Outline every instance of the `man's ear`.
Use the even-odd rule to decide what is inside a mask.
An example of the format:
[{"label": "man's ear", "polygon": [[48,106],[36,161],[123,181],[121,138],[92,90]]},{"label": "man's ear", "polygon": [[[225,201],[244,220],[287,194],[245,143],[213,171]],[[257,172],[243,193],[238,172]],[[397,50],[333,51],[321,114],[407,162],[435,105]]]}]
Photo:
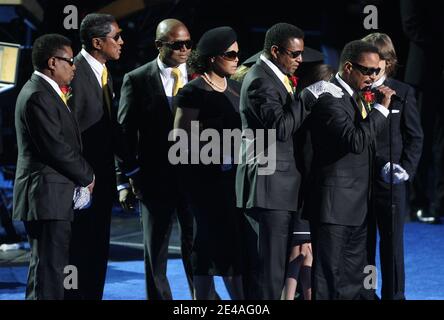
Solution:
[{"label": "man's ear", "polygon": [[56,60],[54,57],[52,57],[48,59],[47,63],[48,69],[52,71],[55,70],[55,66]]},{"label": "man's ear", "polygon": [[278,46],[274,45],[273,45],[270,50],[270,54],[273,59],[277,59],[277,55],[279,50]]},{"label": "man's ear", "polygon": [[160,40],[155,40],[155,47],[158,48],[156,49],[160,51],[160,49],[162,46],[162,41]]},{"label": "man's ear", "polygon": [[353,67],[352,66],[351,62],[347,61],[348,62],[345,62],[342,68],[342,71],[347,74],[350,74],[352,70]]},{"label": "man's ear", "polygon": [[93,38],[92,41],[92,47],[95,49],[100,51],[102,48],[102,40],[99,38]]}]

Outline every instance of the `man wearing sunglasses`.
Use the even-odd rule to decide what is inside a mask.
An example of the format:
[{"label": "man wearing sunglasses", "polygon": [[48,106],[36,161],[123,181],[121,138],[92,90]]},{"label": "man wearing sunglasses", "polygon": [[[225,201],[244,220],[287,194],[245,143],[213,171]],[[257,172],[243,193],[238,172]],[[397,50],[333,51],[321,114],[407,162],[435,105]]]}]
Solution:
[{"label": "man wearing sunglasses", "polygon": [[26,300],[64,300],[64,269],[69,263],[69,246],[73,214],[72,205],[75,186],[88,186],[90,193],[94,187],[93,169],[81,155],[82,144],[78,126],[71,108],[66,103],[61,87],[68,85],[74,76],[75,67],[72,63],[73,54],[70,40],[58,34],[47,34],[35,40],[32,52],[32,60],[35,72],[22,89],[18,97],[15,112],[15,124],[17,136],[18,156],[13,202],[13,218],[24,221],[31,249],[31,253],[26,294]]},{"label": "man wearing sunglasses", "polygon": [[318,300],[329,299],[359,299],[371,296],[371,291],[363,288],[365,274],[367,229],[367,217],[369,210],[371,177],[374,169],[374,141],[378,133],[384,129],[392,96],[396,92],[385,86],[378,87],[382,99],[370,110],[361,98],[361,91],[372,85],[380,71],[379,64],[380,58],[377,47],[359,40],[350,42],[344,47],[340,60],[339,72],[332,82],[343,89],[344,96],[338,99],[328,95],[321,96],[313,107],[309,120],[313,149],[311,183],[304,213],[310,220],[314,260],[313,267],[313,298]]},{"label": "man wearing sunglasses", "polygon": [[[172,100],[180,88],[188,82],[188,72],[186,62],[191,51],[192,43],[188,29],[182,22],[174,19],[165,19],[157,25],[155,45],[160,53],[157,58],[126,74],[122,85],[118,121],[122,126],[129,146],[133,146],[131,152],[138,157],[142,179],[140,184],[141,214],[143,234],[147,299],[160,300],[172,300],[172,294],[166,274],[169,240],[174,220],[177,216],[181,232],[181,246],[182,258],[189,286],[192,294],[192,272],[190,259],[193,239],[193,219],[178,185],[177,167],[170,164],[168,157],[168,151],[173,142],[168,142],[168,135],[173,128],[174,112]],[[119,174],[120,201],[125,209],[131,204],[131,190],[122,188],[126,177]]]},{"label": "man wearing sunglasses", "polygon": [[83,20],[80,27],[80,37],[82,44],[82,50],[75,58],[75,64],[77,72],[72,84],[72,107],[77,118],[82,136],[83,146],[83,154],[94,170],[97,183],[97,188],[90,207],[86,209],[76,211],[72,233],[70,263],[78,267],[79,285],[78,290],[67,290],[67,297],[75,299],[99,300],[102,299],[107,267],[110,235],[110,226],[112,207],[116,192],[116,185],[114,155],[120,158],[125,158],[128,165],[124,170],[129,174],[136,172],[136,163],[130,159],[117,122],[117,114],[112,102],[114,96],[111,77],[106,62],[119,59],[123,42],[120,29],[114,17],[106,14],[89,14]]}]

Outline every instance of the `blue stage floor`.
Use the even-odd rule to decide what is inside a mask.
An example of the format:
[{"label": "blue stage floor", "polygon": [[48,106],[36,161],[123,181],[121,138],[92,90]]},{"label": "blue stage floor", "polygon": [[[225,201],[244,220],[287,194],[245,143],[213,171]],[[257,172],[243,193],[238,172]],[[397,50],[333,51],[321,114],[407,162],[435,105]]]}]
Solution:
[{"label": "blue stage floor", "polygon": [[[416,223],[406,223],[405,242],[406,256],[405,260],[406,270],[406,297],[410,300],[444,300],[444,273],[442,269],[444,262],[444,225],[431,225]],[[111,300],[145,300],[143,262],[139,260],[130,261],[110,261],[108,269],[104,299]],[[16,266],[12,267],[0,267],[0,300],[19,300],[24,298],[27,268],[26,266]],[[174,299],[187,300],[191,298],[189,293],[184,275],[181,259],[170,259],[168,263],[168,274]],[[222,299],[229,299],[221,278],[216,277],[216,288]]]}]

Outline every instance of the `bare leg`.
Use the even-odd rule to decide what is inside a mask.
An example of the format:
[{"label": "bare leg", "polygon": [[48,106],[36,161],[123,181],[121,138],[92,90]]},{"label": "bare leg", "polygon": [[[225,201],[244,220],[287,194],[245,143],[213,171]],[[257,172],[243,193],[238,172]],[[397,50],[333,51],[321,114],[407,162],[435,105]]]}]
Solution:
[{"label": "bare leg", "polygon": [[304,294],[304,300],[311,300],[311,270],[313,259],[311,244],[312,243],[304,243],[302,246],[302,255],[304,255],[304,258],[302,266],[300,272],[300,279]]},{"label": "bare leg", "polygon": [[216,300],[217,295],[215,289],[213,276],[195,276],[193,277],[194,287],[194,299],[197,300]]},{"label": "bare leg", "polygon": [[301,254],[301,245],[295,245],[292,249],[289,260],[287,275],[285,283],[284,292],[284,300],[294,300],[297,286],[297,281],[299,274],[300,269],[304,258]]},{"label": "bare leg", "polygon": [[243,284],[241,276],[224,276],[223,279],[226,287],[231,299],[234,300],[244,300]]}]

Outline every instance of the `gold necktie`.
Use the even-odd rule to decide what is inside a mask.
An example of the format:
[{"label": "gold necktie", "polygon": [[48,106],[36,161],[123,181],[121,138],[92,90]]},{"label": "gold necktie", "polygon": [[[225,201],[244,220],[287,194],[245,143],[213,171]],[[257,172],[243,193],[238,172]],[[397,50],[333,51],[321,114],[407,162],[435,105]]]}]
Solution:
[{"label": "gold necktie", "polygon": [[60,96],[63,101],[65,104],[66,105],[68,105],[67,100],[68,102],[66,95],[62,92]]},{"label": "gold necktie", "polygon": [[294,93],[293,90],[292,86],[291,86],[289,78],[286,76],[284,76],[284,84],[287,90],[290,94],[293,94]]},{"label": "gold necktie", "polygon": [[180,69],[176,67],[177,68],[172,68],[172,69],[171,73],[174,79],[174,83],[172,93],[173,96],[176,96],[179,90],[179,89],[183,87],[183,83]]},{"label": "gold necktie", "polygon": [[106,66],[104,66],[101,79],[102,84],[102,88],[104,96],[105,102],[109,114],[111,117],[111,100],[109,95],[108,84],[108,72]]},{"label": "gold necktie", "polygon": [[355,99],[360,109],[362,118],[365,119],[367,116],[368,115],[367,110],[365,106],[365,104],[362,98],[359,94],[356,94]]}]

